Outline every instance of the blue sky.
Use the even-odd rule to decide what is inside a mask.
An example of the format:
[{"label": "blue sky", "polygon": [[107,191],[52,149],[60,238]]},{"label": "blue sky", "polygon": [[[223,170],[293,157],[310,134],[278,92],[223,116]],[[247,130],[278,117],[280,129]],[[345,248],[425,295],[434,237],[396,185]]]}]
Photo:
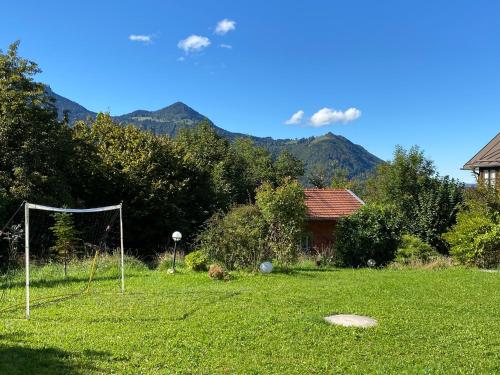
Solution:
[{"label": "blue sky", "polygon": [[[440,173],[471,181],[470,173],[460,171],[460,167],[500,130],[500,2],[496,1],[252,1],[80,1],[3,1],[0,16],[0,48],[4,50],[14,40],[21,39],[20,54],[38,62],[43,71],[38,79],[51,85],[53,90],[93,110],[122,114],[137,109],[156,110],[177,101],[184,102],[228,130],[278,138],[293,138],[325,134],[329,131],[344,136],[384,159],[390,159],[396,143],[408,147],[417,143],[434,160]],[[295,119],[298,124],[284,124],[297,112]]]}]

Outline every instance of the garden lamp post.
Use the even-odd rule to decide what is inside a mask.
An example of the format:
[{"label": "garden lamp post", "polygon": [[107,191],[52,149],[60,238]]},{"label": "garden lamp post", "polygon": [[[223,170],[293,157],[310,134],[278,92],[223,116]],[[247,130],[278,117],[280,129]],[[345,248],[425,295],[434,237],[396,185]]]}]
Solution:
[{"label": "garden lamp post", "polygon": [[176,250],[177,244],[182,238],[182,234],[178,231],[175,231],[172,235],[172,239],[174,240],[174,248],[173,265],[172,269],[174,273],[175,271],[176,254]]}]

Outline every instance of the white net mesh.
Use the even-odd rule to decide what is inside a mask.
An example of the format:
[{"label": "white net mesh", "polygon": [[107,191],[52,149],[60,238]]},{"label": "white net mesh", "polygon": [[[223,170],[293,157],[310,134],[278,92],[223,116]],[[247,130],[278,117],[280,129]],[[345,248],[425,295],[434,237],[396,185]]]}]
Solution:
[{"label": "white net mesh", "polygon": [[[29,246],[29,299],[31,308],[41,305],[87,294],[91,291],[104,292],[118,291],[122,282],[121,214],[121,205],[89,209],[78,209],[56,208],[26,203],[30,214],[26,217],[24,209],[18,212],[1,234],[0,255],[0,315],[23,313],[26,303],[26,244]],[[26,231],[29,233],[29,242],[26,243]]]}]

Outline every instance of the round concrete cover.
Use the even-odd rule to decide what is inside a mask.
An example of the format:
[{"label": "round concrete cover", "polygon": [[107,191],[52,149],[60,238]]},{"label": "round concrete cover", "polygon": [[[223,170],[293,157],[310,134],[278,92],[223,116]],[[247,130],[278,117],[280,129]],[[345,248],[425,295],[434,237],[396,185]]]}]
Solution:
[{"label": "round concrete cover", "polygon": [[325,321],[332,324],[339,325],[346,327],[360,327],[364,328],[373,327],[377,325],[377,321],[376,320],[366,316],[353,315],[345,314],[338,314],[340,315],[335,315],[324,317]]}]

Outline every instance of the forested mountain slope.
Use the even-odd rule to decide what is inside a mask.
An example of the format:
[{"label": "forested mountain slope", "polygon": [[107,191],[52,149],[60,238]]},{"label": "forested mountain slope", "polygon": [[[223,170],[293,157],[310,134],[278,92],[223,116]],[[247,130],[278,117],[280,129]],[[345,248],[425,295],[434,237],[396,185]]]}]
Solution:
[{"label": "forested mountain slope", "polygon": [[[247,137],[252,139],[254,143],[269,150],[273,156],[277,156],[281,151],[285,149],[304,162],[306,169],[306,176],[314,170],[322,170],[328,176],[336,160],[341,167],[347,168],[352,176],[362,175],[373,169],[381,160],[359,145],[353,143],[344,137],[335,135],[330,132],[322,136],[297,139],[275,139],[268,137],[259,137],[238,133],[234,133],[218,127],[209,119],[182,102],[178,102],[156,111],[138,110],[122,115],[113,117],[115,121],[126,124],[133,124],[142,129],[158,134],[174,137],[180,129],[194,127],[203,121],[208,121],[220,135],[232,140],[239,137]],[[55,102],[60,118],[62,118],[64,111],[68,111],[68,119],[72,122],[90,117],[94,118],[96,113],[88,110],[79,104],[61,96],[48,89],[49,93],[55,98]]]}]

